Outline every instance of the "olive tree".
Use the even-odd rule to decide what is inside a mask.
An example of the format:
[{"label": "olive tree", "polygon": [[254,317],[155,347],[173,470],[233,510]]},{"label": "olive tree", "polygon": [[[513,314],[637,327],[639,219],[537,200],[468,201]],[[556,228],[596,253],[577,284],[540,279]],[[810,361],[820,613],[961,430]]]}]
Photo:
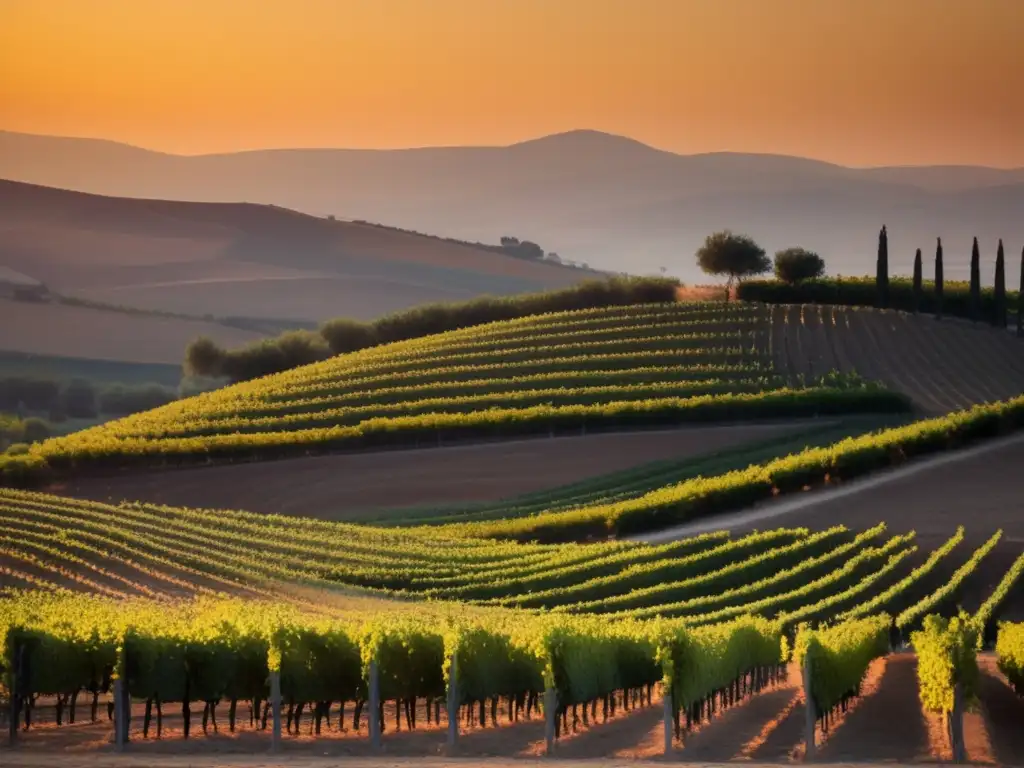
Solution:
[{"label": "olive tree", "polygon": [[802,281],[821,277],[825,271],[825,262],[817,253],[801,248],[789,248],[776,252],[774,260],[774,271],[776,278],[786,283],[794,285]]},{"label": "olive tree", "polygon": [[719,276],[728,275],[727,288],[731,290],[734,283],[750,276],[762,274],[770,270],[771,264],[765,252],[754,240],[747,236],[734,234],[727,230],[710,234],[696,254],[697,263],[706,274]]}]

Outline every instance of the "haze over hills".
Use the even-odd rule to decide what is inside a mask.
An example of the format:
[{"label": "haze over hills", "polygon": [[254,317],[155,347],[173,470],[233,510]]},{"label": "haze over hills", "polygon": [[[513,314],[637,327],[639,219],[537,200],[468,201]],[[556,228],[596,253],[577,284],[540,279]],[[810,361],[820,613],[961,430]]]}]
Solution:
[{"label": "haze over hills", "polygon": [[43,282],[59,294],[112,304],[204,316],[264,318],[319,322],[340,315],[364,320],[426,302],[465,300],[485,293],[506,294],[564,287],[595,275],[591,271],[510,256],[495,247],[489,249],[368,224],[326,220],[279,207],[242,203],[216,204],[102,196],[0,180],[0,265]]},{"label": "haze over hills", "polygon": [[733,153],[678,155],[624,137],[584,129],[501,147],[447,147],[398,150],[286,149],[194,156],[170,155],[107,141],[0,132],[0,177],[110,195],[215,202],[271,203],[315,215],[366,220],[474,241],[495,242],[504,234],[527,238],[564,257],[614,271],[652,273],[662,266],[687,281],[703,280],[691,256],[706,234],[721,227],[749,233],[770,251],[797,243],[824,254],[831,274],[865,274],[873,269],[877,228],[884,222],[890,229],[890,262],[895,272],[909,273],[916,246],[931,254],[936,236],[944,238],[949,278],[966,278],[971,237],[981,238],[985,282],[990,282],[997,238],[1003,238],[1011,254],[1024,245],[1024,170],[960,166],[899,167],[856,169],[798,157]]}]

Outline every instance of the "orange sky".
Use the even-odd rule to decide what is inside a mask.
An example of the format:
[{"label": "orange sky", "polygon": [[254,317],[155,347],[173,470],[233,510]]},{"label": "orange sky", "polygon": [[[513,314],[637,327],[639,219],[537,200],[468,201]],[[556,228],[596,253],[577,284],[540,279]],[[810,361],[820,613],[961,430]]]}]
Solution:
[{"label": "orange sky", "polygon": [[283,146],[388,147],[465,144],[501,144],[573,128],[594,128],[627,135],[680,153],[725,150],[800,154],[853,165],[951,163],[1024,167],[1024,0],[0,0],[0,128],[27,132],[102,137],[173,152],[192,153]]}]

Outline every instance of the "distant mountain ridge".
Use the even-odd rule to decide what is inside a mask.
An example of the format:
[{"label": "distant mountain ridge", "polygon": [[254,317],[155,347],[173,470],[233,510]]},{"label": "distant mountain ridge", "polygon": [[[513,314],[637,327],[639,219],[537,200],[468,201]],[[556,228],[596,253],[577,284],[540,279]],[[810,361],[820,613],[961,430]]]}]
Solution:
[{"label": "distant mountain ridge", "polygon": [[110,195],[202,201],[271,203],[311,214],[372,221],[474,241],[495,242],[504,234],[530,239],[565,257],[615,271],[652,272],[662,266],[690,281],[700,280],[692,254],[707,233],[725,227],[750,233],[769,250],[798,244],[821,251],[834,275],[871,272],[878,227],[889,226],[891,262],[895,271],[909,272],[916,246],[931,254],[937,235],[945,241],[950,277],[965,276],[971,237],[979,236],[987,269],[995,259],[995,240],[1002,236],[1010,253],[1018,253],[1024,242],[1024,170],[963,166],[849,168],[817,160],[777,155],[730,153],[679,155],[627,138],[589,129],[546,136],[503,147],[434,147],[393,150],[325,149],[282,149],[193,156],[170,155],[103,140],[50,137],[0,132],[0,177]]}]

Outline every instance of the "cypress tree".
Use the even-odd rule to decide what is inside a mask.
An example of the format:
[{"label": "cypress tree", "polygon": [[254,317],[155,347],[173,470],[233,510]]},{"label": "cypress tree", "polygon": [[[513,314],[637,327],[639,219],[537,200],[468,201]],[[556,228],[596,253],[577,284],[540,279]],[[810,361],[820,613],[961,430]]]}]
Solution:
[{"label": "cypress tree", "polygon": [[913,309],[915,314],[919,312],[921,307],[923,291],[922,266],[922,257],[921,248],[916,249],[913,272]]},{"label": "cypress tree", "polygon": [[887,229],[883,224],[879,234],[878,251],[876,266],[876,285],[878,294],[877,305],[881,308],[886,308],[888,304],[888,250]]},{"label": "cypress tree", "polygon": [[975,322],[979,319],[980,311],[980,252],[977,238],[975,237],[973,241],[970,271],[970,303],[969,307],[970,319]]},{"label": "cypress tree", "polygon": [[1021,258],[1020,280],[1019,287],[1017,309],[1017,337],[1024,337],[1024,249],[1022,249]]},{"label": "cypress tree", "polygon": [[1001,238],[998,244],[996,263],[996,269],[994,283],[994,302],[992,322],[994,326],[1001,328],[1006,328],[1006,309],[1005,262],[1004,250]]},{"label": "cypress tree", "polygon": [[943,307],[943,283],[944,277],[942,240],[938,237],[935,260],[935,296],[936,318],[941,320]]}]

